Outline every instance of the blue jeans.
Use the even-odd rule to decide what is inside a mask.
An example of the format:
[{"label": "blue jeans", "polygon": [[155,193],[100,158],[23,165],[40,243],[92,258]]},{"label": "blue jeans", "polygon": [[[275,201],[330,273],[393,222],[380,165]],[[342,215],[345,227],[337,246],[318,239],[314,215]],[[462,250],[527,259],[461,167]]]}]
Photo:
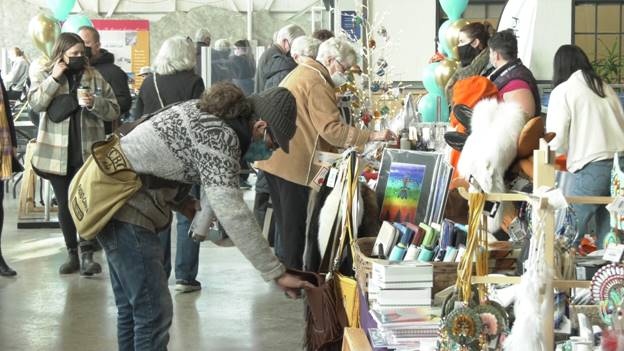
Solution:
[{"label": "blue jeans", "polygon": [[[176,230],[177,234],[175,273],[176,279],[181,279],[189,281],[195,280],[198,274],[199,252],[200,244],[191,239],[188,234],[191,222],[181,213],[175,212],[177,223]],[[164,254],[164,265],[167,278],[171,275],[171,227],[168,228],[160,232],[159,235]],[[191,189],[190,193],[198,199],[200,195],[200,186],[194,185]]]},{"label": "blue jeans", "polygon": [[112,287],[118,311],[117,327],[118,331],[118,348],[123,351],[166,350],[169,339],[169,331],[172,321],[173,310],[172,303],[163,266],[163,254],[158,237],[155,233],[141,227],[115,220],[111,220],[97,238],[105,252],[108,262]]},{"label": "blue jeans", "polygon": [[[570,187],[569,195],[574,196],[610,196],[611,172],[613,165],[613,159],[591,162],[580,170],[571,174],[572,183]],[[594,233],[597,238],[597,244],[601,249],[603,245],[603,239],[610,230],[610,217],[605,205],[575,204],[572,206],[575,212],[577,219],[578,229],[581,237],[585,234]],[[620,157],[620,164],[624,163],[624,157]]]}]

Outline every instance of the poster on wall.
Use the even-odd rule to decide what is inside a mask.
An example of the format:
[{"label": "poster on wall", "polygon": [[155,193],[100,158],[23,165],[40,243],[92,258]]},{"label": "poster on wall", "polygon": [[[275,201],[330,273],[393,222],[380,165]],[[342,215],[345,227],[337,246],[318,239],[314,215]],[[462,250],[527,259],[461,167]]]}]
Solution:
[{"label": "poster on wall", "polygon": [[341,27],[344,32],[349,38],[350,40],[355,41],[359,40],[361,37],[361,25],[357,24],[355,19],[357,15],[356,11],[341,11]]},{"label": "poster on wall", "polygon": [[532,53],[534,45],[535,30],[538,6],[538,0],[509,0],[505,6],[499,22],[498,31],[512,28],[517,36],[518,44],[518,56],[522,61],[525,66],[530,67],[531,65]]},{"label": "poster on wall", "polygon": [[101,47],[112,53],[115,57],[115,64],[119,66],[123,71],[127,73],[135,90],[139,88],[142,82],[142,78],[137,75],[142,66],[150,66],[149,37],[149,20],[129,20],[107,19],[92,19],[93,24],[100,34],[100,39]]}]

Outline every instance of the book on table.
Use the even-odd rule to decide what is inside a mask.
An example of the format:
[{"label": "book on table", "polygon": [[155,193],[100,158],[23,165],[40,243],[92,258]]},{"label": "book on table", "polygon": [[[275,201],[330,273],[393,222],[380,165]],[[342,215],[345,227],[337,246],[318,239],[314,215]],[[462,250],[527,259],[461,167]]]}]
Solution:
[{"label": "book on table", "polygon": [[379,282],[412,282],[433,281],[433,266],[429,263],[417,262],[411,261],[409,262],[404,262],[396,264],[383,264],[375,262],[373,263],[372,272],[372,279]]}]

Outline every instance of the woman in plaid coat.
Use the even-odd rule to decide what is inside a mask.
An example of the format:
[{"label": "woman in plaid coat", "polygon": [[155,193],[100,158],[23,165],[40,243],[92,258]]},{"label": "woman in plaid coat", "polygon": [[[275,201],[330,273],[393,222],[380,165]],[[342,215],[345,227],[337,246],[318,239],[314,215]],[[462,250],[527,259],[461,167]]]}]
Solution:
[{"label": "woman in plaid coat", "polygon": [[[76,229],[68,209],[68,188],[73,177],[90,153],[92,143],[105,138],[104,121],[111,121],[119,117],[120,109],[112,89],[99,73],[88,65],[83,39],[73,33],[62,33],[54,45],[50,59],[39,68],[31,69],[31,88],[28,95],[28,101],[33,110],[40,113],[40,123],[32,161],[33,169],[41,176],[49,180],[53,188],[58,204],[58,215],[61,228],[69,254],[69,259],[58,269],[61,274],[73,273],[79,270],[84,276],[102,272],[100,265],[92,260],[94,248],[91,242],[81,240],[82,265],[78,257],[78,243]],[[80,87],[80,99],[76,96]]]}]

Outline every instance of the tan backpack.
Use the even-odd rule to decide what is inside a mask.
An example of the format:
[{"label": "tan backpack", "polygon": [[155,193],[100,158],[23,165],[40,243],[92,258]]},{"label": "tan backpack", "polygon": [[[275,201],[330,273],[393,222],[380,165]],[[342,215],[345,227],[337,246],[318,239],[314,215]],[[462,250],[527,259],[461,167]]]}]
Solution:
[{"label": "tan backpack", "polygon": [[71,181],[69,189],[69,210],[76,226],[77,231],[81,237],[87,240],[94,239],[97,235],[111,219],[114,214],[142,187],[141,179],[132,168],[121,147],[119,135],[113,134],[103,141],[97,142],[92,145],[92,153]]}]

